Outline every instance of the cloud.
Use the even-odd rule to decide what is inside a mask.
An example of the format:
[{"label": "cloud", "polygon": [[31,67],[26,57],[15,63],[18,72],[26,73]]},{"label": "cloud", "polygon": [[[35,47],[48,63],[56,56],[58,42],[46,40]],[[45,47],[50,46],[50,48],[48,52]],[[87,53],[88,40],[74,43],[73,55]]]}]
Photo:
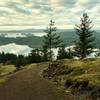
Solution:
[{"label": "cloud", "polygon": [[41,26],[48,24],[48,22],[52,17],[55,21],[56,19],[56,24],[59,26],[65,27],[66,25],[66,28],[70,28],[70,26],[72,26],[71,29],[72,28],[74,24],[78,23],[82,14],[82,13],[87,12],[89,14],[90,18],[94,18],[95,22],[95,27],[98,26],[100,26],[100,13],[99,15],[100,9],[100,4],[99,0],[11,0],[0,0],[0,25],[26,25],[24,24],[28,25]]},{"label": "cloud", "polygon": [[76,2],[76,0],[50,0],[51,4],[55,6],[56,7],[72,7]]},{"label": "cloud", "polygon": [[12,44],[8,44],[4,46],[0,46],[1,50],[0,48],[0,52],[11,53],[17,54],[18,55],[22,54],[23,55],[27,55],[29,53],[31,53],[29,52],[33,49],[31,48],[26,45],[18,45],[14,43],[10,43]]}]

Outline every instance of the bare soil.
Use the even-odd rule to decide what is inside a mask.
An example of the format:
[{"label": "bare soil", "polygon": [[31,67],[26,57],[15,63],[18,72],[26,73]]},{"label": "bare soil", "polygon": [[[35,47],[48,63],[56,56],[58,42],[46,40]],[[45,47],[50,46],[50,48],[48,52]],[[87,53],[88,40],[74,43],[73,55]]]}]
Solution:
[{"label": "bare soil", "polygon": [[45,79],[40,76],[40,72],[43,70],[44,66],[40,64],[36,64],[38,65],[32,65],[33,67],[29,69],[23,69],[23,70],[18,72],[14,74],[9,76],[10,79],[4,84],[1,86],[0,87],[0,100],[65,100],[64,95],[64,93],[56,89],[54,84],[50,83],[49,81]]}]

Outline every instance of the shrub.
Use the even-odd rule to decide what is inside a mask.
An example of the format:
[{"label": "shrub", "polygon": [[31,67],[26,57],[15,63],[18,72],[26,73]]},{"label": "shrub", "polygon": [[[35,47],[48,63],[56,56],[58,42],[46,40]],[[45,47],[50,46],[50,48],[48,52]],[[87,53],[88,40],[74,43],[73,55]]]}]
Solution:
[{"label": "shrub", "polygon": [[100,87],[96,87],[92,90],[91,94],[93,98],[93,100],[100,100]]},{"label": "shrub", "polygon": [[43,71],[43,76],[46,77],[51,78],[57,75],[57,76],[64,75],[71,73],[73,70],[71,68],[67,67],[64,65],[63,64],[63,63],[59,61],[55,61],[55,62],[50,63],[47,69]]},{"label": "shrub", "polygon": [[67,88],[73,85],[73,81],[71,79],[67,79],[65,83],[65,87]]}]

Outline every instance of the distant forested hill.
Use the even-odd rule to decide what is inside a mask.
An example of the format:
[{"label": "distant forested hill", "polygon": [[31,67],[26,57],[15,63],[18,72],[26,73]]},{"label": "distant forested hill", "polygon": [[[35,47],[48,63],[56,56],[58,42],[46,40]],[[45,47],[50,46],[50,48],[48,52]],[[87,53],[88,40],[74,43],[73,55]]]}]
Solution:
[{"label": "distant forested hill", "polygon": [[[8,38],[2,35],[1,37],[0,35],[0,45],[6,45],[4,44],[14,43],[22,45],[28,45],[29,47],[36,48],[40,48],[42,45],[43,37],[35,36],[29,33],[36,33],[35,32],[38,34],[39,33],[43,33],[43,32],[40,28],[40,30],[31,31],[33,30],[30,31],[30,30],[25,31],[27,30],[24,30],[23,34],[26,33],[28,33],[31,35],[26,34],[28,35],[24,34],[26,35],[26,37],[22,37],[12,38]],[[74,30],[65,30],[61,29],[63,30],[58,30],[57,33],[61,36],[64,41],[67,47],[68,46],[73,45],[75,40],[77,39],[77,36]],[[95,38],[96,36],[96,41],[94,42],[98,45],[96,46],[100,46],[100,31],[96,31],[94,34]],[[12,32],[13,34],[15,33],[13,32]],[[10,33],[9,31],[8,33]],[[21,32],[22,34],[22,31]]]},{"label": "distant forested hill", "polygon": [[0,37],[0,45],[3,45],[11,43],[15,43],[21,45],[28,45],[28,46],[33,48],[37,48],[41,47],[42,39],[42,37],[33,36],[32,34],[32,36],[24,37],[10,38],[4,37]]}]

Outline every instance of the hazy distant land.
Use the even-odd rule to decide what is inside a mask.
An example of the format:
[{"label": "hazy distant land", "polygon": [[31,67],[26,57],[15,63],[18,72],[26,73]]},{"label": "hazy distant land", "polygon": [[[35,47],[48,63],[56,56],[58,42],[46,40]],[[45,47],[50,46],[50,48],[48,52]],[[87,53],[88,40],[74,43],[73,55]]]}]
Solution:
[{"label": "hazy distant land", "polygon": [[[30,47],[31,48],[41,48],[42,44],[41,44],[43,40],[43,35],[45,35],[45,31],[44,33],[43,29],[27,29],[23,30],[15,30],[3,31],[5,30],[0,31],[0,45],[4,45],[12,43],[15,43],[19,45],[26,45]],[[68,46],[73,45],[75,40],[76,40],[77,36],[75,32],[75,30],[69,29],[60,29],[56,32],[59,34],[66,44],[66,46]],[[98,46],[99,48],[100,43],[99,45],[100,41],[100,31],[98,30],[96,30],[94,34],[95,38],[96,36],[96,42],[95,40],[96,47]]]}]

